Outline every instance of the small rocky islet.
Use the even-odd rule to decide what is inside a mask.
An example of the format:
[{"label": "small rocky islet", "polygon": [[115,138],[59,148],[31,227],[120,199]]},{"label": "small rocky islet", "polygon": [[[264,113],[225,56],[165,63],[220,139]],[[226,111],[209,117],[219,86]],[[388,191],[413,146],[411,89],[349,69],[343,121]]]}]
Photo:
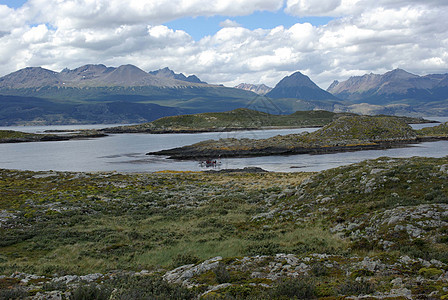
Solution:
[{"label": "small rocky islet", "polygon": [[25,298],[32,299],[82,299],[83,295],[92,295],[98,299],[298,299],[447,299],[448,292],[448,158],[381,158],[315,173],[283,173],[234,171],[229,173],[215,172],[162,172],[147,174],[44,172],[0,170],[0,298],[5,299]]}]

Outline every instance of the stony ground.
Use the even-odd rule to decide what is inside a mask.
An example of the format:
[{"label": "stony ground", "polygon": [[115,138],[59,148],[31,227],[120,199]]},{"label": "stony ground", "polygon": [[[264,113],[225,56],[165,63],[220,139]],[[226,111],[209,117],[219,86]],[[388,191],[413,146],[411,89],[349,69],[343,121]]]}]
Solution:
[{"label": "stony ground", "polygon": [[0,170],[0,299],[19,298],[46,299],[86,299],[85,295],[99,299],[326,299],[448,299],[448,158],[435,159],[425,158],[393,159],[384,157],[317,173],[190,173],[168,172],[145,174],[38,172]]}]

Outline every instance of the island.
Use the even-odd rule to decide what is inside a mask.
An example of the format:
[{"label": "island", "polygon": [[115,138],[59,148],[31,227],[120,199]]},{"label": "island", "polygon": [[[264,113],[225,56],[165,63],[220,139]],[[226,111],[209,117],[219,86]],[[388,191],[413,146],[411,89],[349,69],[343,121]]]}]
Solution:
[{"label": "island", "polygon": [[280,135],[265,139],[244,139],[229,138],[217,140],[209,140],[182,147],[147,153],[149,155],[164,155],[174,159],[196,159],[230,157],[241,157],[294,154],[315,154],[346,151],[380,149],[405,146],[409,144],[444,139],[448,139],[448,131],[445,123],[430,129],[414,130],[402,118],[389,116],[354,116],[342,116],[320,129],[312,133],[292,134],[281,136]]},{"label": "island", "polygon": [[[154,134],[165,133],[188,133],[211,132],[223,132],[245,130],[276,129],[303,128],[322,127],[343,116],[356,116],[356,114],[350,113],[336,113],[322,110],[304,111],[297,111],[291,114],[286,115],[276,114],[271,114],[245,108],[241,108],[225,112],[204,113],[164,117],[151,122],[135,125],[112,127],[100,130],[106,133],[150,133]],[[436,122],[421,118],[405,117],[396,117],[409,124],[415,124]]]}]

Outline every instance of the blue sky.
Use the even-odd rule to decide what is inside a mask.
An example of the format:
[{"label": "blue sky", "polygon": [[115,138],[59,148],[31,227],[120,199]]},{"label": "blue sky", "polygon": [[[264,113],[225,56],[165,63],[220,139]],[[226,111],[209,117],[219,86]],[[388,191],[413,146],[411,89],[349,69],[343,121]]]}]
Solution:
[{"label": "blue sky", "polygon": [[228,19],[234,21],[243,27],[251,30],[260,29],[270,29],[281,25],[288,28],[297,23],[303,23],[307,22],[317,26],[324,25],[335,18],[327,17],[308,17],[300,18],[285,14],[282,10],[276,12],[262,11],[257,11],[250,15],[246,16],[231,17],[227,16],[199,17],[187,17],[164,23],[164,25],[177,30],[183,30],[190,34],[195,40],[199,40],[203,37],[209,35],[213,35],[221,29],[220,23]]},{"label": "blue sky", "polygon": [[[180,18],[163,24],[175,30],[184,30],[197,41],[208,35],[213,35],[221,29],[220,23],[228,19],[236,22],[245,28],[252,30],[259,29],[270,29],[279,26],[283,26],[288,28],[299,22],[302,23],[308,22],[315,26],[325,25],[335,18],[329,17],[301,17],[301,18],[286,14],[282,9],[275,12],[269,11],[256,11],[250,15],[233,17],[224,15],[190,17]],[[6,5],[12,8],[20,8],[28,0],[9,0],[5,1],[0,0],[0,4]]]},{"label": "blue sky", "polygon": [[8,6],[12,8],[17,8],[22,6],[26,1],[27,0],[11,0],[7,1],[0,1],[0,4],[3,4]]}]

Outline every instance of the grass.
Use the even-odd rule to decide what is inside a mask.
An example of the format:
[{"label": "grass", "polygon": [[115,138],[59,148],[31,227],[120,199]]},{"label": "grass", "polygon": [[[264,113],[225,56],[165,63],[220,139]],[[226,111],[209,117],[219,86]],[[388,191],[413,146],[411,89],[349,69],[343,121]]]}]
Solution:
[{"label": "grass", "polygon": [[[246,233],[255,234],[263,230],[249,221],[253,213],[266,211],[264,199],[293,182],[297,183],[310,175],[306,174],[257,174],[210,174],[196,173],[131,175],[111,174],[92,174],[58,173],[54,176],[44,177],[39,173],[10,171],[4,170],[1,177],[1,208],[16,216],[7,221],[15,226],[11,230],[3,231],[2,252],[6,254],[6,261],[0,267],[8,273],[18,265],[43,274],[49,265],[60,266],[67,272],[79,274],[120,268],[127,269],[166,267],[171,265],[175,257],[186,249],[192,249],[191,254],[201,259],[219,255],[226,257],[244,255],[247,248],[256,242],[246,239]],[[295,225],[273,228],[274,233],[268,241],[277,242],[281,232],[288,231],[290,235],[296,232]],[[294,243],[293,239],[284,241],[285,246],[292,248]]]}]

